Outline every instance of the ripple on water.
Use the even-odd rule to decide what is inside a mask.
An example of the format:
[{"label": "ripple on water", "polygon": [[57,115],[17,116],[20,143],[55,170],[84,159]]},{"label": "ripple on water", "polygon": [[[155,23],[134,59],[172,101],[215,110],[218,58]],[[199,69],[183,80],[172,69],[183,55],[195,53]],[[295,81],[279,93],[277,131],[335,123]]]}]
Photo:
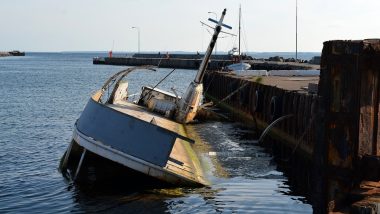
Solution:
[{"label": "ripple on water", "polygon": [[291,197],[278,191],[279,188],[288,188],[285,183],[285,179],[246,179],[242,177],[235,177],[213,185],[211,189],[202,193],[180,198],[177,198],[168,200],[168,208],[174,212],[179,211],[183,213],[218,213],[222,212],[229,213],[306,213],[311,212],[311,205],[301,203],[302,197]]}]

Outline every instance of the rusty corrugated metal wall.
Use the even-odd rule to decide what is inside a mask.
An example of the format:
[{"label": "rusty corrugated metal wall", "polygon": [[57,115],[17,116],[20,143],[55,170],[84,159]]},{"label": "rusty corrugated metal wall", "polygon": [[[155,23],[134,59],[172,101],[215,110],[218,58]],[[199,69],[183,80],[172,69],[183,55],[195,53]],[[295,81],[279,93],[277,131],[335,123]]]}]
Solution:
[{"label": "rusty corrugated metal wall", "polygon": [[358,174],[360,159],[366,155],[380,156],[379,119],[379,99],[380,47],[380,40],[362,40],[360,41],[331,41],[325,42],[322,54],[320,83],[319,84],[319,91],[322,102],[321,108],[325,129],[323,138],[320,143],[326,143],[326,170],[327,184],[326,182],[327,199],[326,203],[330,211],[338,209],[343,206],[347,199],[347,195],[354,187],[356,182],[361,179]]},{"label": "rusty corrugated metal wall", "polygon": [[[271,110],[271,99],[275,96],[281,99],[281,115],[294,114],[294,118],[282,122],[272,131],[282,142],[277,144],[281,153],[285,151],[281,146],[285,145],[289,148],[294,148],[296,140],[301,140],[298,151],[310,159],[311,155],[312,166],[308,165],[312,169],[303,169],[304,171],[311,170],[311,177],[313,208],[316,213],[322,213],[339,209],[350,205],[348,200],[352,190],[357,187],[360,181],[369,177],[376,180],[380,171],[376,172],[363,167],[363,157],[380,157],[380,116],[379,112],[380,76],[380,40],[364,40],[360,41],[333,41],[325,42],[322,55],[321,72],[318,96],[298,93],[271,86],[263,85],[257,82],[218,72],[211,72],[206,75],[204,81],[206,97],[218,101],[248,82],[247,86],[219,106],[233,113],[234,119],[242,121],[256,121],[258,126],[265,127],[274,119]],[[260,95],[260,101],[257,100],[257,91]],[[380,168],[373,160],[375,167]],[[301,138],[303,133],[307,134]],[[309,124],[311,128],[307,130]]]}]

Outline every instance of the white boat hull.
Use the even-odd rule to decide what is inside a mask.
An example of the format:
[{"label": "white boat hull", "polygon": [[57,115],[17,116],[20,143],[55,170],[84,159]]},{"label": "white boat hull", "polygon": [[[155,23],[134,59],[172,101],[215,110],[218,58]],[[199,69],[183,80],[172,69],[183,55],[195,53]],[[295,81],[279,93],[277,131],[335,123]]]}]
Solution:
[{"label": "white boat hull", "polygon": [[[113,105],[106,105],[95,101],[94,97],[90,99],[80,117],[76,122],[73,137],[74,142],[84,149],[74,177],[76,180],[85,152],[89,151],[99,156],[120,164],[128,168],[142,173],[146,175],[177,186],[193,186],[208,185],[203,176],[203,172],[196,166],[192,149],[190,144],[195,142],[192,140],[179,134],[176,130],[182,125],[156,115],[132,103],[128,103]],[[64,158],[64,168],[70,157],[71,144]],[[153,124],[151,120],[155,121]]]},{"label": "white boat hull", "polygon": [[227,69],[233,71],[245,71],[251,68],[251,65],[247,63],[239,62],[241,63],[230,64],[232,65],[227,66]]}]

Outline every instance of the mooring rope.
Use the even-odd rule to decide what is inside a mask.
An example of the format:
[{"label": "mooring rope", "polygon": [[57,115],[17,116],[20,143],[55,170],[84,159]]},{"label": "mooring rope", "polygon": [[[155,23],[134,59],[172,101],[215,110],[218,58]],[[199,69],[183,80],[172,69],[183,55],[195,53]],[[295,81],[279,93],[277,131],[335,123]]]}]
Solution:
[{"label": "mooring rope", "polygon": [[163,55],[160,59],[159,63],[158,63],[157,67],[158,69],[160,65],[163,58],[164,58]]},{"label": "mooring rope", "polygon": [[[290,160],[290,159],[295,153],[297,149],[303,141],[303,139],[306,135],[306,133],[310,130],[312,125],[315,118],[314,115],[310,120],[308,125],[307,127],[300,137],[296,142],[296,146],[295,146],[287,159],[283,159],[281,160],[286,162]],[[257,142],[260,143],[262,142],[265,136],[269,133],[270,129],[274,127],[277,123],[283,120],[294,116],[293,114],[289,114],[281,117],[272,122],[263,132]]]},{"label": "mooring rope", "polygon": [[141,98],[138,100],[142,100],[148,95],[161,83],[169,76],[177,69],[174,69],[170,72],[162,79],[152,88],[150,89],[148,93],[147,93]]},{"label": "mooring rope", "polygon": [[[226,100],[230,98],[235,94],[248,85],[250,82],[247,82],[240,87],[234,91],[232,92],[224,98],[219,101],[215,104],[211,105],[213,106],[216,106],[220,104],[220,103],[225,101]],[[201,106],[206,105],[210,103],[208,103],[204,104]]]},{"label": "mooring rope", "polygon": [[289,159],[283,159],[283,161],[287,162],[287,161],[291,160],[290,159],[295,153],[300,144],[303,142],[303,139],[308,131],[311,129],[313,122],[315,118],[314,115],[310,120],[308,125],[307,127],[303,133],[297,141],[296,145],[293,149],[291,153],[288,158]]},{"label": "mooring rope", "polygon": [[293,114],[288,114],[290,115],[285,115],[279,118],[274,121],[265,129],[261,135],[258,140],[258,143],[261,143],[266,135],[267,135],[268,132],[269,134],[270,129],[274,127],[277,123],[283,120],[294,116]]},{"label": "mooring rope", "polygon": [[207,92],[211,85],[211,84],[213,81],[216,75],[213,75],[212,78],[209,83],[205,91],[203,92],[206,93]]}]

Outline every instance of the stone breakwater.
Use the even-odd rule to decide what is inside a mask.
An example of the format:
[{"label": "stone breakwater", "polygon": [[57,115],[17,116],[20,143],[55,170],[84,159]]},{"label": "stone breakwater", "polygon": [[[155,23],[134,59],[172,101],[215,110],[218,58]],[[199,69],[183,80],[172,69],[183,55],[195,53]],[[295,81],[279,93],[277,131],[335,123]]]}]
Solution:
[{"label": "stone breakwater", "polygon": [[15,56],[25,56],[25,52],[15,51],[11,51],[9,52],[0,52],[0,57]]},{"label": "stone breakwater", "polygon": [[[126,66],[132,66],[151,65],[158,66],[162,68],[169,68],[192,69],[198,69],[202,59],[197,59],[179,58],[175,57],[171,58],[164,57],[160,58],[151,58],[129,57],[97,57],[93,59],[93,64],[117,65]],[[259,60],[242,60],[245,62],[250,64],[252,70],[318,70],[320,65],[314,65],[306,63],[273,61]],[[208,65],[208,70],[220,70],[229,65],[233,64],[235,61],[228,59],[224,59],[220,57],[211,60]]]},{"label": "stone breakwater", "polygon": [[0,57],[3,57],[10,56],[12,55],[8,52],[0,52]]}]

